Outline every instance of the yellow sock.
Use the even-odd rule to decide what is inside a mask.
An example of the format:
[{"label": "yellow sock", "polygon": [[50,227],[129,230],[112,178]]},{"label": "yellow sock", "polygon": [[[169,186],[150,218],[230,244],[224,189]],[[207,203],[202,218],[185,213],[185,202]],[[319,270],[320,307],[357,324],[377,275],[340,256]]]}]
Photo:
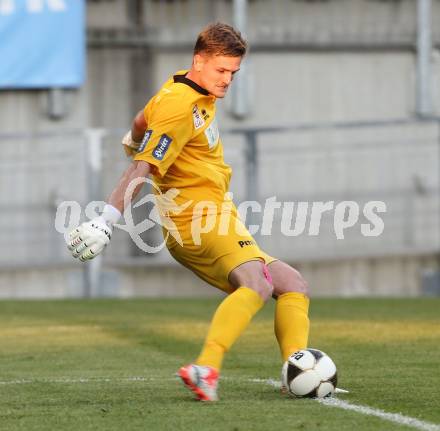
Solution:
[{"label": "yellow sock", "polygon": [[241,287],[225,298],[217,309],[213,317],[204,346],[200,355],[196,361],[196,365],[205,365],[220,370],[224,355],[248,325],[252,318],[262,307],[264,303],[262,299],[256,292],[249,288],[245,287]]},{"label": "yellow sock", "polygon": [[281,295],[277,298],[275,313],[275,332],[280,348],[283,360],[287,360],[290,355],[296,351],[307,347],[309,328],[309,320],[308,315],[309,301],[308,297],[303,294],[295,292],[289,292]]}]

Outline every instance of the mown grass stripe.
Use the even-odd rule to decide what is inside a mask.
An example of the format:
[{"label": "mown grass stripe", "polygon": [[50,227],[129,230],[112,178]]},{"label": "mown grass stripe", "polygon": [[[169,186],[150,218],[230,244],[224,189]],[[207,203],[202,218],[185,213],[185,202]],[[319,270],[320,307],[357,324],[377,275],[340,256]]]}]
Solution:
[{"label": "mown grass stripe", "polygon": [[[330,407],[334,407],[349,411],[352,411],[369,416],[374,416],[378,418],[423,431],[440,431],[440,425],[427,422],[397,413],[389,413],[379,409],[374,409],[367,406],[352,404],[337,398],[315,399],[321,404]],[[25,384],[46,383],[50,384],[57,383],[67,384],[105,382],[135,382],[137,381],[142,382],[165,381],[176,380],[176,377],[170,378],[161,378],[138,376],[132,376],[130,377],[113,378],[103,377],[75,378],[68,378],[24,379],[5,381],[0,381],[0,385],[14,385]],[[266,384],[280,389],[280,384],[279,380],[273,379],[266,379],[250,378],[245,380],[252,383]],[[232,381],[244,380],[227,377],[225,380]]]}]

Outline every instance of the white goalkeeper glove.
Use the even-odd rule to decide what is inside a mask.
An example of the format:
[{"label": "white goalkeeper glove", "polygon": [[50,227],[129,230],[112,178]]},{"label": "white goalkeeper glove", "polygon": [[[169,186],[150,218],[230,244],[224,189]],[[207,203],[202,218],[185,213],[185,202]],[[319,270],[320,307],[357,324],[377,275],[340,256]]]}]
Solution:
[{"label": "white goalkeeper glove", "polygon": [[84,262],[92,259],[102,252],[110,241],[112,234],[112,225],[117,222],[121,214],[117,209],[110,205],[106,205],[102,215],[82,224],[71,232],[68,239],[67,246],[74,258],[79,258],[80,261]]},{"label": "white goalkeeper glove", "polygon": [[128,156],[126,157],[134,157],[138,150],[141,144],[141,142],[137,142],[133,140],[131,130],[124,136],[122,140],[122,144],[126,155]]}]

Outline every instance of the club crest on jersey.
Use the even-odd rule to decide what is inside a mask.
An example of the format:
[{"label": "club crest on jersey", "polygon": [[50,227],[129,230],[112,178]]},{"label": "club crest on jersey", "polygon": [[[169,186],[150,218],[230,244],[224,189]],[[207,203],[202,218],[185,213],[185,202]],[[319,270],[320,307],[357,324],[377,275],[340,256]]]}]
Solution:
[{"label": "club crest on jersey", "polygon": [[144,150],[150,139],[152,135],[153,131],[152,129],[149,129],[145,132],[141,145],[139,146],[138,153],[140,153]]},{"label": "club crest on jersey", "polygon": [[197,105],[196,104],[193,108],[192,112],[193,118],[194,126],[196,130],[204,126],[205,122],[199,110]]},{"label": "club crest on jersey", "polygon": [[153,151],[152,156],[158,160],[162,160],[164,157],[172,141],[172,138],[165,134],[162,134],[158,144],[157,145]]},{"label": "club crest on jersey", "polygon": [[214,118],[210,125],[206,129],[204,133],[208,141],[209,149],[214,148],[217,144],[219,140],[219,133],[218,126],[216,118]]}]

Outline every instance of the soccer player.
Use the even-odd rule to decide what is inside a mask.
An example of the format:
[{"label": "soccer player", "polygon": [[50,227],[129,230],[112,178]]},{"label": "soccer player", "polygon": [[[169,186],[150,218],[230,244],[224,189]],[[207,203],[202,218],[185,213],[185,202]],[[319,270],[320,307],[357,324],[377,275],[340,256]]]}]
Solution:
[{"label": "soccer player", "polygon": [[[248,46],[238,31],[226,24],[216,23],[207,27],[199,34],[194,49],[193,61],[190,69],[178,72],[167,81],[159,91],[135,117],[131,130],[124,138],[123,143],[127,153],[134,155],[133,161],[126,170],[109,198],[101,216],[81,225],[71,233],[68,246],[74,256],[82,261],[91,259],[101,252],[110,241],[113,226],[124,211],[124,195],[130,183],[136,179],[152,176],[161,191],[158,201],[159,211],[166,212],[167,204],[163,198],[169,190],[176,188],[179,192],[172,203],[180,209],[177,213],[167,212],[182,241],[176,241],[176,235],[167,235],[167,247],[174,258],[204,280],[228,294],[218,307],[214,315],[200,355],[193,363],[182,367],[178,373],[183,382],[201,401],[217,401],[217,383],[224,356],[267,300],[272,297],[276,299],[274,324],[276,337],[284,360],[292,353],[307,346],[309,327],[308,311],[309,303],[307,285],[300,273],[287,264],[264,253],[240,221],[235,207],[226,194],[232,170],[223,160],[223,149],[216,121],[216,99],[225,97]],[[135,187],[132,199],[141,189],[141,182]],[[201,204],[210,201],[209,211]],[[207,223],[213,225],[211,230],[206,229]]]}]

